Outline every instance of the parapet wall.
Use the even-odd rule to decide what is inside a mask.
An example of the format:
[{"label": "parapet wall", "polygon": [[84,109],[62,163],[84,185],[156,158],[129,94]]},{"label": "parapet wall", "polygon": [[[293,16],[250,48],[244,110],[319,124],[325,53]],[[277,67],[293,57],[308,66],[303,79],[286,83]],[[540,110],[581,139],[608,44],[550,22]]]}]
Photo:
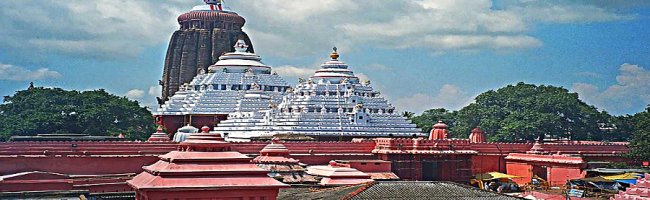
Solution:
[{"label": "parapet wall", "polygon": [[64,142],[16,142],[0,143],[0,175],[31,171],[36,171],[53,172],[74,175],[94,175],[109,174],[138,173],[142,171],[141,167],[147,165],[152,164],[158,160],[158,156],[177,149],[177,143],[169,142],[95,142],[83,141],[85,142],[66,141]]},{"label": "parapet wall", "polygon": [[[375,147],[375,140],[363,140],[361,141],[347,141],[343,142],[333,141],[314,141],[294,142],[295,141],[280,142],[290,150],[290,154],[370,154]],[[243,154],[257,154],[270,142],[235,142],[230,144],[233,151],[237,151]]]}]

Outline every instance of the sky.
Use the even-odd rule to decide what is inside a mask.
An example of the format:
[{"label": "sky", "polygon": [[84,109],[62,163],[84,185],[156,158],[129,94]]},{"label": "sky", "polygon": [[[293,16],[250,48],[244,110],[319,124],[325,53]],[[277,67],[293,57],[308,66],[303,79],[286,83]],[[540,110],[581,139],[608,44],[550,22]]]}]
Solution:
[{"label": "sky", "polygon": [[[244,30],[251,38],[256,51],[267,64],[292,84],[300,77],[308,77],[326,60],[333,46],[338,47],[341,57],[360,78],[371,80],[373,86],[400,110],[419,113],[430,108],[457,110],[469,104],[480,93],[520,82],[559,86],[578,93],[580,99],[614,115],[633,114],[644,110],[650,103],[650,2],[639,0],[620,1],[590,0],[559,1],[551,0],[352,0],[261,0],[249,1],[227,0],[225,5],[246,19]],[[142,0],[2,0],[0,6],[0,95],[6,96],[26,88],[32,82],[39,86],[79,90],[105,89],[114,94],[136,100],[151,107],[160,93],[158,81],[161,77],[166,48],[172,33],[179,28],[175,17],[204,2],[200,0],[172,0],[164,1]]]}]

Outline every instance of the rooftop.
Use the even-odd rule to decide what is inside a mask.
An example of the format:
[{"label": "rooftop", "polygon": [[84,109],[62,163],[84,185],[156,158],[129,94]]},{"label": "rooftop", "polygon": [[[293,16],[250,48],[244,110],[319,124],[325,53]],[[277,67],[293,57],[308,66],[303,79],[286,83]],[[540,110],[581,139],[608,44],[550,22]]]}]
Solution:
[{"label": "rooftop", "polygon": [[464,200],[470,199],[485,200],[515,200],[519,198],[504,195],[460,184],[448,182],[424,182],[402,181],[390,181],[388,182],[376,182],[372,183],[321,189],[305,188],[293,188],[281,190],[278,199],[284,199],[288,200],[299,199],[350,199],[354,200],[367,199],[416,199]]}]

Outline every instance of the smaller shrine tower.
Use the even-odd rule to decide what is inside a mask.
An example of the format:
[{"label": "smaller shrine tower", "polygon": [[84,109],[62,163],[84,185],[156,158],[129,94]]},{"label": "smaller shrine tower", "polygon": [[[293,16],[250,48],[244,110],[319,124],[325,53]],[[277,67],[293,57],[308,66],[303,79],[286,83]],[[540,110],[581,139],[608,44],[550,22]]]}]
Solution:
[{"label": "smaller shrine tower", "polygon": [[224,141],[219,134],[209,134],[209,127],[203,127],[201,133],[193,134],[185,141],[180,144],[181,151],[173,151],[159,157],[159,161],[151,165],[143,167],[144,171],[127,182],[136,192],[136,200],[188,199],[263,199],[272,200],[276,199],[280,188],[290,187],[266,175],[268,171],[261,168],[251,162],[252,158],[235,151],[230,151],[230,143]]}]

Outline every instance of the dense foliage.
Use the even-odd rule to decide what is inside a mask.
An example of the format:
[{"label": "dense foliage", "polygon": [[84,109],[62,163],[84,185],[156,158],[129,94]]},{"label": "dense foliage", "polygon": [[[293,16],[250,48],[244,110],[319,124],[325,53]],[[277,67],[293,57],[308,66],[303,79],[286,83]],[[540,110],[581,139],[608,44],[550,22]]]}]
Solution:
[{"label": "dense foliage", "polygon": [[426,133],[428,133],[432,130],[432,125],[438,121],[442,121],[450,126],[450,129],[454,129],[455,119],[455,113],[450,112],[450,111],[443,108],[439,108],[435,109],[425,110],[421,115],[409,117],[415,125],[420,128]]},{"label": "dense foliage", "polygon": [[474,102],[458,111],[450,112],[444,109],[434,109],[426,111],[421,115],[412,117],[413,122],[425,131],[429,131],[436,121],[442,120],[449,125],[451,134],[455,137],[467,137],[473,127],[479,126],[488,133],[488,139],[492,141],[510,141],[533,140],[546,137],[571,139],[576,140],[621,140],[625,138],[611,137],[599,127],[612,121],[619,122],[626,119],[613,118],[605,112],[600,112],[593,106],[588,105],[580,100],[577,93],[571,93],[566,89],[559,87],[519,83],[501,88],[495,91],[491,90],[478,95]]},{"label": "dense foliage", "polygon": [[650,106],[648,106],[644,112],[638,113],[632,117],[632,121],[634,132],[633,136],[630,142],[631,151],[629,155],[634,158],[646,161],[650,161]]},{"label": "dense foliage", "polygon": [[103,90],[87,91],[82,92],[76,91],[68,91],[58,88],[45,88],[38,87],[16,92],[15,96],[6,96],[3,103],[0,107],[0,140],[4,140],[13,135],[26,135],[68,133],[72,133],[96,135],[118,135],[122,132],[128,139],[146,139],[154,130],[153,119],[151,114],[146,108],[140,107],[137,101],[132,101],[126,98],[112,95]]}]

